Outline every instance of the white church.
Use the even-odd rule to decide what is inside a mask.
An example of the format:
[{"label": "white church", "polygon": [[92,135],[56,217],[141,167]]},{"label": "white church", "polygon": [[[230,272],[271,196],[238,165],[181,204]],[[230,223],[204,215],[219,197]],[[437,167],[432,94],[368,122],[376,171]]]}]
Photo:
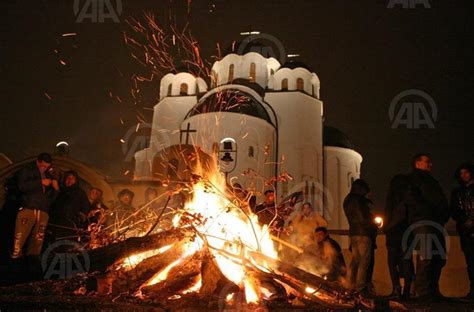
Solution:
[{"label": "white church", "polygon": [[[251,51],[247,53],[230,53],[213,64],[210,86],[201,78],[187,72],[169,73],[162,78],[160,84],[160,100],[154,107],[153,121],[149,147],[135,154],[136,165],[134,175],[135,181],[162,180],[164,175],[173,175],[173,171],[182,170],[178,155],[180,146],[187,145],[198,146],[204,153],[217,156],[221,170],[226,176],[229,183],[239,183],[245,188],[260,194],[265,190],[264,181],[287,173],[293,178],[277,184],[277,200],[296,192],[303,192],[304,201],[312,202],[314,206],[328,221],[330,229],[348,230],[348,225],[342,207],[343,199],[348,194],[352,180],[359,178],[362,158],[343,133],[334,128],[324,126],[323,103],[320,96],[320,81],[317,75],[298,62],[280,64],[274,57],[265,57],[259,53]],[[164,161],[174,170],[167,171]]]}]

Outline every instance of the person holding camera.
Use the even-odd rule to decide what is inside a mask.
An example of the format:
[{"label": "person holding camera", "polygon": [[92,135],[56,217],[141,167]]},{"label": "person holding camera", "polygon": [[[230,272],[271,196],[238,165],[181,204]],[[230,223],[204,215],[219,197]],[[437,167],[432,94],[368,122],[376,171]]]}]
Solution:
[{"label": "person holding camera", "polygon": [[56,197],[59,187],[57,179],[51,166],[52,160],[51,156],[46,153],[41,153],[38,157],[36,161],[26,166],[19,172],[17,181],[20,194],[20,208],[17,215],[15,228],[13,252],[11,256],[14,259],[24,256],[40,256],[49,217],[49,211],[51,204]]}]

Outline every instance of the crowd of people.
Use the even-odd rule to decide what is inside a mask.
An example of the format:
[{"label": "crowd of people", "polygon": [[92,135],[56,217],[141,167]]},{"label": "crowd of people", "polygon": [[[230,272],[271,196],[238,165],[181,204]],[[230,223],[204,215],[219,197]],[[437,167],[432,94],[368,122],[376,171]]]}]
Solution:
[{"label": "crowd of people", "polygon": [[[387,261],[393,288],[391,297],[408,298],[413,294],[420,301],[440,301],[443,297],[439,288],[440,276],[447,259],[446,240],[447,233],[445,226],[451,217],[456,221],[462,249],[465,256],[470,284],[470,290],[466,298],[474,300],[474,189],[473,168],[471,164],[463,164],[456,171],[455,176],[460,185],[452,193],[450,203],[445,196],[439,182],[431,175],[432,163],[430,156],[426,154],[416,154],[412,160],[413,172],[406,174],[398,174],[392,178],[386,200],[383,231],[386,237]],[[344,208],[350,227],[349,232],[352,257],[349,272],[351,285],[358,291],[370,294],[373,290],[371,285],[374,263],[374,253],[376,246],[377,226],[373,212],[369,185],[360,179],[353,182],[351,190],[344,202]]]},{"label": "crowd of people", "polygon": [[[473,168],[471,164],[464,164],[455,171],[459,187],[453,190],[450,203],[436,179],[431,175],[432,164],[429,154],[418,154],[413,157],[411,173],[397,175],[392,178],[386,200],[383,230],[386,237],[387,261],[393,288],[392,297],[408,298],[413,294],[421,300],[434,300],[442,298],[439,288],[439,282],[442,270],[446,262],[446,224],[451,217],[456,221],[462,249],[465,255],[470,283],[469,299],[474,299],[474,189]],[[44,241],[51,242],[65,239],[89,243],[91,248],[105,244],[108,237],[100,236],[104,229],[118,237],[140,222],[133,202],[135,194],[127,188],[119,192],[117,203],[110,209],[103,203],[101,190],[92,186],[87,193],[79,186],[80,178],[76,172],[70,171],[60,174],[53,169],[51,155],[42,152],[37,160],[21,169],[6,185],[8,193],[6,205],[16,202],[17,207],[10,250],[10,258],[17,259],[24,256],[37,257],[41,254]],[[279,207],[275,203],[275,190],[266,190],[264,202],[257,205],[253,196],[238,184],[232,185],[236,200],[247,203],[248,209],[257,215],[259,223],[269,225],[273,238],[286,246],[289,251],[283,258],[300,260],[301,266],[331,281],[337,281],[366,295],[374,294],[372,279],[375,261],[376,240],[381,226],[374,213],[369,183],[359,178],[352,183],[350,192],[342,204],[349,226],[351,261],[347,268],[340,245],[329,236],[328,223],[308,201],[289,217],[278,213]],[[157,202],[158,191],[149,187],[145,192],[145,203],[139,207],[155,213],[163,206]],[[296,201],[293,197],[289,202],[293,208]],[[140,231],[149,230],[144,224]],[[2,251],[9,249],[2,245]]]},{"label": "crowd of people", "polygon": [[[432,162],[429,154],[416,154],[412,160],[412,172],[394,176],[391,180],[385,206],[383,232],[386,238],[387,260],[393,290],[391,297],[407,299],[413,296],[420,301],[435,301],[444,299],[438,287],[442,270],[445,265],[447,256],[446,243],[447,232],[445,227],[450,218],[455,221],[466,263],[471,288],[466,298],[474,300],[474,170],[472,164],[467,163],[462,165],[456,170],[455,177],[459,186],[452,191],[450,202],[446,197],[439,183],[431,174]],[[349,224],[349,233],[351,261],[347,270],[343,260],[340,246],[333,240],[323,248],[321,242],[328,242],[329,238],[319,239],[328,234],[326,221],[320,214],[313,210],[310,203],[304,203],[300,211],[289,218],[283,217],[277,213],[279,206],[275,204],[274,190],[265,191],[265,201],[253,208],[261,224],[270,224],[273,234],[290,243],[290,251],[285,253],[287,259],[300,259],[301,266],[308,270],[340,282],[353,289],[366,295],[374,295],[373,275],[374,271],[377,236],[382,225],[375,214],[369,183],[361,179],[357,179],[352,183],[350,192],[343,201],[343,209]]]},{"label": "crowd of people", "polygon": [[117,194],[117,200],[108,208],[103,202],[103,193],[101,189],[90,185],[87,194],[80,185],[81,179],[75,171],[60,172],[53,169],[51,155],[43,153],[37,157],[36,161],[25,166],[9,179],[5,185],[7,196],[2,211],[1,221],[2,225],[1,258],[2,263],[6,258],[15,259],[34,259],[40,256],[45,247],[56,242],[65,240],[77,242],[89,248],[95,248],[104,245],[126,233],[133,226],[134,230],[145,231],[146,225],[138,221],[148,212],[158,209],[156,200],[158,193],[156,189],[150,187],[145,190],[145,203],[139,207],[148,209],[136,209],[133,204],[135,193],[125,188]]}]

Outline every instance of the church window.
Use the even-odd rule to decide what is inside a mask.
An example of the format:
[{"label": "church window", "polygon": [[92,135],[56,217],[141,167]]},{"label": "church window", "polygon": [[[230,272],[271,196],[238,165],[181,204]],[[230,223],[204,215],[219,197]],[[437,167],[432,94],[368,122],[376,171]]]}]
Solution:
[{"label": "church window", "polygon": [[168,162],[167,175],[170,180],[177,180],[177,176],[179,161],[176,159],[172,159]]},{"label": "church window", "polygon": [[229,67],[228,82],[231,83],[233,81],[234,77],[234,64],[231,64]]},{"label": "church window", "polygon": [[304,91],[304,82],[303,78],[297,78],[297,90],[302,91]]},{"label": "church window", "polygon": [[256,80],[256,65],[255,63],[251,63],[250,66],[250,73],[249,78],[250,82],[255,82]]},{"label": "church window", "polygon": [[254,148],[253,146],[249,146],[248,152],[248,156],[253,158],[254,156]]},{"label": "church window", "polygon": [[172,94],[172,84],[170,84],[168,85],[167,96],[171,96]]},{"label": "church window", "polygon": [[287,91],[288,89],[288,78],[287,80],[286,78],[282,80],[281,85],[281,90],[283,91]]},{"label": "church window", "polygon": [[180,95],[187,95],[188,93],[188,85],[186,83],[182,83],[180,86]]}]

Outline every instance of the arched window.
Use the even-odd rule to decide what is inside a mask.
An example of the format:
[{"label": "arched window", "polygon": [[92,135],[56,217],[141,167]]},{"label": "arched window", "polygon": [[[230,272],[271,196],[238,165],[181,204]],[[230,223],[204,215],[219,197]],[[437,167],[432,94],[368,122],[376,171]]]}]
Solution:
[{"label": "arched window", "polygon": [[283,91],[287,91],[288,89],[288,78],[287,80],[286,78],[282,80],[281,85],[281,90]]},{"label": "arched window", "polygon": [[178,159],[172,159],[168,162],[167,175],[168,179],[173,180],[177,180],[178,174],[177,176],[179,162]]},{"label": "arched window", "polygon": [[255,63],[251,63],[250,65],[250,69],[249,78],[250,82],[255,82],[256,80],[256,65]]},{"label": "arched window", "polygon": [[229,66],[228,81],[230,84],[233,81],[234,77],[234,64],[232,64]]},{"label": "arched window", "polygon": [[253,146],[249,146],[248,153],[248,157],[252,157],[253,159],[254,155],[254,148]]},{"label": "arched window", "polygon": [[274,69],[270,69],[270,75],[274,75]]},{"label": "arched window", "polygon": [[181,96],[186,95],[188,95],[188,85],[186,83],[182,83],[180,86],[180,94]]},{"label": "arched window", "polygon": [[315,87],[313,83],[312,86],[312,96],[315,96]]},{"label": "arched window", "polygon": [[170,84],[168,85],[167,96],[171,96],[172,94],[172,84]]},{"label": "arched window", "polygon": [[297,78],[296,85],[297,83],[297,90],[302,91],[304,91],[304,82],[303,78]]}]

